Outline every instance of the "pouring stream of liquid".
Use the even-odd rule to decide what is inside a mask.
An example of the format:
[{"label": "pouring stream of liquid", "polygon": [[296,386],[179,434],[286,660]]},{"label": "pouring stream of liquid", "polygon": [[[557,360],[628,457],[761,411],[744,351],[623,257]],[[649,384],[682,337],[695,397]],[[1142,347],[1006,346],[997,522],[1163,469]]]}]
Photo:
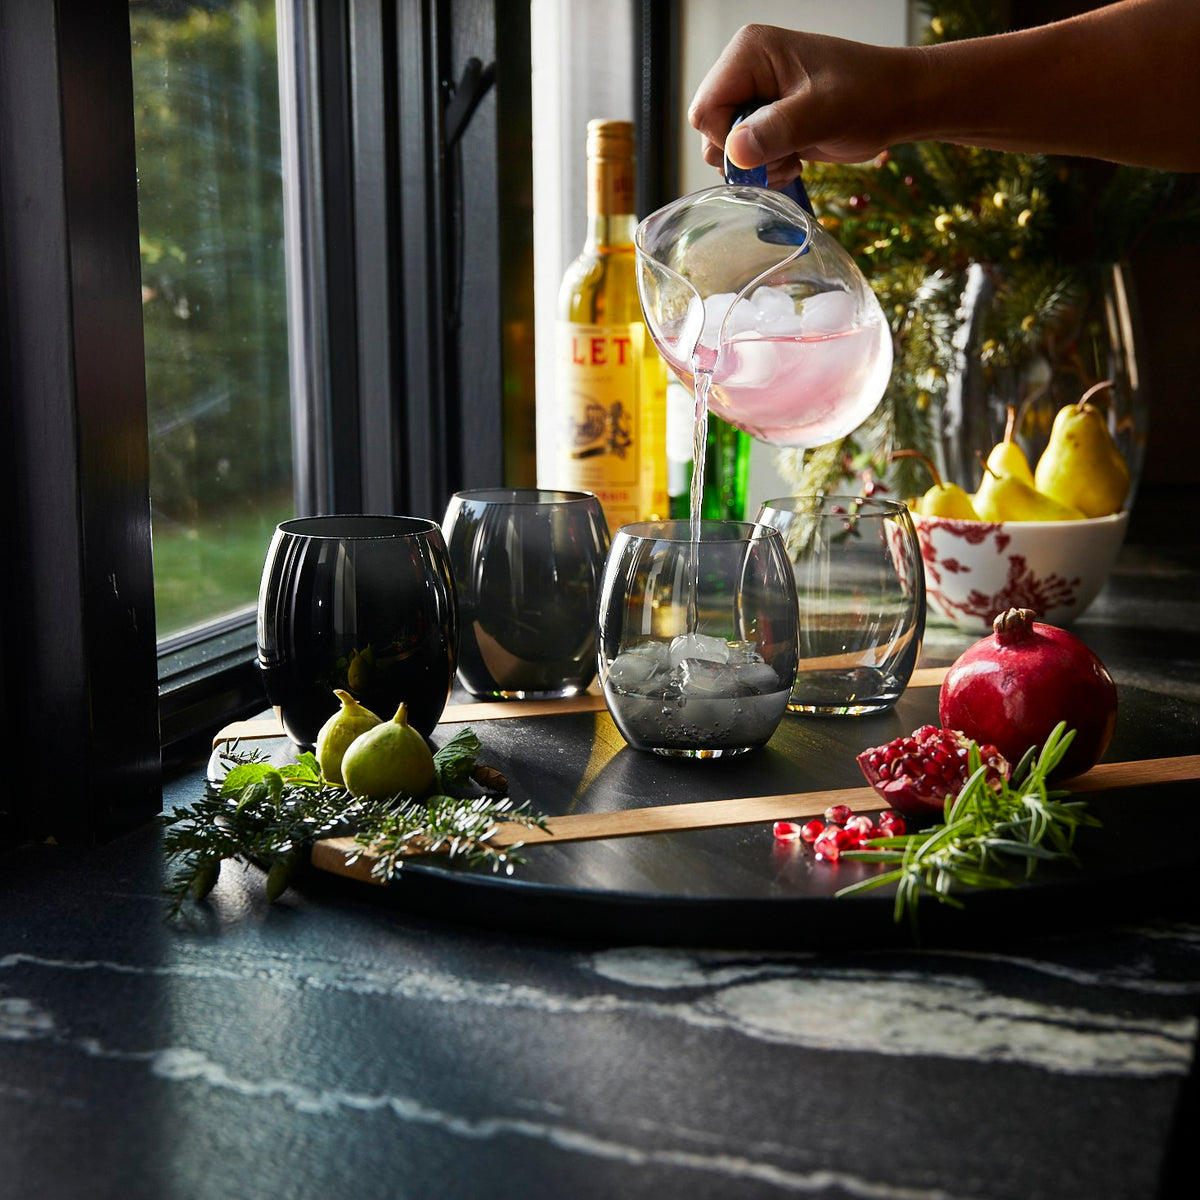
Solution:
[{"label": "pouring stream of liquid", "polygon": [[712,377],[712,368],[702,370],[698,355],[693,361],[693,371],[695,403],[693,437],[693,469],[690,488],[690,581],[691,585],[688,598],[686,633],[696,633],[698,620],[699,566],[700,527],[703,513],[703,501],[708,425],[708,395]]}]

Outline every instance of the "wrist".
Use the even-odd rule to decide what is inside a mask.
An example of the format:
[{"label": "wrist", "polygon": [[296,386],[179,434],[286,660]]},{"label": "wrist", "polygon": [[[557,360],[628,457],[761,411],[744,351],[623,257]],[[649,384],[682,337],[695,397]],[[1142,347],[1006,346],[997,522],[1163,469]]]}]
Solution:
[{"label": "wrist", "polygon": [[936,57],[930,54],[931,46],[907,46],[890,49],[887,67],[885,95],[889,96],[888,105],[891,111],[889,145],[928,140],[936,136],[940,114],[945,112],[944,84]]}]

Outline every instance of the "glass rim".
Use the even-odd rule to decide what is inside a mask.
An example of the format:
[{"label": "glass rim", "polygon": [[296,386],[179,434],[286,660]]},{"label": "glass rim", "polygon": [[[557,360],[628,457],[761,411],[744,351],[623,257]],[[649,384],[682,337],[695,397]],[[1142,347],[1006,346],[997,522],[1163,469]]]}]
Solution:
[{"label": "glass rim", "polygon": [[465,489],[454,492],[450,499],[492,504],[506,504],[516,506],[542,506],[584,503],[599,500],[594,492],[583,490],[531,487],[491,487]]},{"label": "glass rim", "polygon": [[291,536],[331,541],[348,540],[383,540],[418,537],[441,532],[438,523],[427,518],[393,514],[327,514],[315,516],[298,517],[279,523],[277,532]]},{"label": "glass rim", "polygon": [[[813,494],[776,497],[761,502],[758,514],[759,520],[768,511],[816,516],[849,517],[885,517],[912,513],[908,506],[902,501],[849,495]],[[841,507],[842,511],[836,511],[835,506]]]},{"label": "glass rim", "polygon": [[[747,520],[739,521],[711,518],[701,520],[699,525],[700,535],[699,541],[703,544],[733,544],[753,541],[780,535],[777,529],[761,522]],[[619,527],[614,536],[624,535],[627,540],[651,541],[686,544],[695,542],[691,534],[691,523],[689,518],[666,518],[666,519],[628,523]],[[732,536],[720,537],[704,537],[706,532],[712,533],[718,530],[728,531]]]}]

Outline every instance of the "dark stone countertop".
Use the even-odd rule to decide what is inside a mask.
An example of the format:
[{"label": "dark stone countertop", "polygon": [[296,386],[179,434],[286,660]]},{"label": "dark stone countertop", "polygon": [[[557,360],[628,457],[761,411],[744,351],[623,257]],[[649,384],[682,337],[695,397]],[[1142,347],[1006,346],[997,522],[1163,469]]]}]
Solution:
[{"label": "dark stone countertop", "polygon": [[[817,948],[705,939],[703,926],[676,940],[639,937],[648,901],[633,904],[620,938],[446,918],[382,899],[382,890],[308,880],[268,907],[259,870],[227,867],[211,900],[168,923],[160,830],[149,826],[98,848],[33,846],[0,862],[0,1198],[449,1197],[847,1197],[873,1200],[1131,1198],[1186,1194],[1161,1185],[1169,1154],[1188,1149],[1199,1125],[1194,1067],[1200,997],[1200,908],[1187,887],[1151,891],[1125,913],[1113,902],[1052,928],[1027,904],[1009,922],[961,923],[922,947],[886,937],[837,940],[838,908],[820,910],[834,932]],[[1140,715],[1119,746],[1163,753],[1200,752],[1200,606],[1194,537],[1181,547],[1153,522],[1127,545],[1111,582],[1075,630],[1101,654]],[[769,829],[634,838],[607,848],[654,842],[665,860],[768,862]],[[1174,786],[1164,822],[1152,806],[1127,828],[1186,850],[1194,826]],[[926,661],[947,663],[972,639],[935,625],[926,639]],[[185,804],[202,784],[202,768],[171,782],[164,804]],[[497,752],[516,758],[519,747],[500,738]]]}]

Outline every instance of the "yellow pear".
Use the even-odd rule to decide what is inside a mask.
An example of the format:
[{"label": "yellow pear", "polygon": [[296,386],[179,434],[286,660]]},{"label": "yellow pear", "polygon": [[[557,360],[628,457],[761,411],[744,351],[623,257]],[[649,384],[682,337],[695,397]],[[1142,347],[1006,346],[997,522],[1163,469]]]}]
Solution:
[{"label": "yellow pear", "polygon": [[1002,440],[995,445],[989,454],[985,466],[999,476],[1012,476],[1023,481],[1030,486],[1034,486],[1034,475],[1024,451],[1013,440],[1015,427],[1016,409],[1015,405],[1008,405],[1006,425]]},{"label": "yellow pear", "polygon": [[1105,414],[1088,402],[1095,393],[1112,385],[1112,381],[1104,381],[1089,389],[1078,403],[1065,406],[1056,415],[1048,443],[1037,464],[1033,480],[1038,490],[1062,503],[1076,506],[1088,517],[1105,516],[1119,511],[1128,494],[1131,479],[1128,465],[1109,432]]},{"label": "yellow pear", "polygon": [[922,515],[964,520],[978,520],[978,515],[967,493],[957,484],[944,482],[932,461],[923,452],[905,449],[892,452],[892,458],[909,457],[918,458],[924,462],[933,479],[933,484],[913,505],[914,511]]},{"label": "yellow pear", "polygon": [[1043,494],[1022,480],[1012,475],[998,475],[986,468],[983,479],[974,499],[975,507],[981,520],[993,522],[1020,521],[1058,521],[1083,519],[1085,514],[1078,508],[1064,504]]}]

